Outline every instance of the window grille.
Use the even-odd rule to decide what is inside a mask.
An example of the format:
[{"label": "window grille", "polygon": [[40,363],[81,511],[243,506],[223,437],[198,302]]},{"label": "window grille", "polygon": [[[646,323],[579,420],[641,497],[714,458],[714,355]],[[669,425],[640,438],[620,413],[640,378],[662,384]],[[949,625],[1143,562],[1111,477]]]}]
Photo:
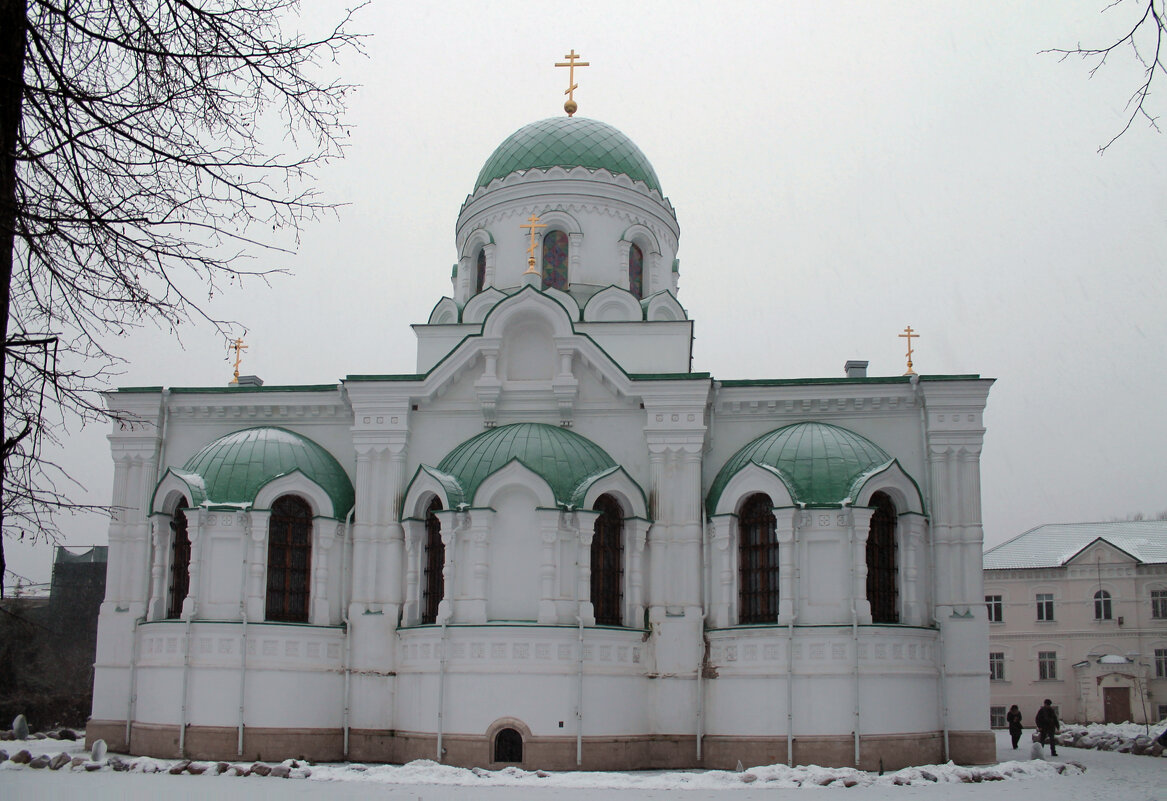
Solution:
[{"label": "window grille", "polygon": [[1151,614],[1153,619],[1167,619],[1167,590],[1151,590]]},{"label": "window grille", "polygon": [[996,729],[1001,729],[1006,728],[1007,724],[1006,716],[1007,711],[1005,706],[990,706],[990,727]]},{"label": "window grille", "polygon": [[630,248],[629,253],[628,274],[629,272],[629,290],[638,299],[643,298],[643,268],[644,260],[643,251],[637,245],[633,244]]},{"label": "window grille", "polygon": [[542,285],[544,289],[548,288],[567,289],[569,280],[568,272],[569,258],[569,239],[566,233],[557,230],[548,232],[543,238],[543,270]]},{"label": "window grille", "polygon": [[426,539],[421,623],[431,624],[436,622],[439,605],[444,595],[443,571],[444,567],[444,546],[441,535],[441,523],[435,512],[442,510],[441,501],[435,497],[431,502],[427,510],[425,522]]},{"label": "window grille", "polygon": [[169,594],[166,617],[171,620],[181,617],[182,607],[189,590],[189,573],[191,554],[191,545],[188,532],[188,523],[184,510],[188,502],[184,497],[179,502],[174,512],[170,525],[172,534]]},{"label": "window grille", "polygon": [[476,262],[476,273],[475,292],[479,293],[483,291],[485,282],[486,264],[485,249],[479,249]]},{"label": "window grille", "polygon": [[747,499],[739,516],[739,623],[744,624],[768,623],[777,622],[779,602],[779,550],[776,538],[776,520],[771,499],[766,494],[754,494]]},{"label": "window grille", "polygon": [[296,496],[288,495],[279,498],[273,503],[269,525],[269,539],[267,573],[267,589],[265,618],[272,621],[291,622],[308,622],[309,602],[312,528],[312,510],[304,500]]},{"label": "window grille", "polygon": [[1158,648],[1154,650],[1155,674],[1156,678],[1167,678],[1167,648]]},{"label": "window grille", "polygon": [[596,499],[595,509],[601,513],[595,522],[591,550],[591,599],[597,624],[617,626],[622,625],[623,537],[623,511],[618,502],[613,496],[605,494]]},{"label": "window grille", "polygon": [[880,492],[873,495],[870,503],[876,508],[871,520],[866,548],[867,574],[867,598],[871,607],[872,622],[877,623],[898,623],[897,597],[896,510],[889,496]]}]

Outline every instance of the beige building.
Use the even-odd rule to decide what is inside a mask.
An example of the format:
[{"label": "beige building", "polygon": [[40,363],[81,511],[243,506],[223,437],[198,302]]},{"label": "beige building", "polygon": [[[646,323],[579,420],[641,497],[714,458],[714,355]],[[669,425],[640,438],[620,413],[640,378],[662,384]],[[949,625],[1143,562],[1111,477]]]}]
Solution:
[{"label": "beige building", "polygon": [[1167,521],[1150,521],[1043,525],[984,553],[984,588],[990,626],[989,664],[992,726],[1004,727],[1006,710],[1015,702],[1021,708],[1027,729],[1043,699],[1050,697],[1064,722],[1154,722],[1167,718]]}]

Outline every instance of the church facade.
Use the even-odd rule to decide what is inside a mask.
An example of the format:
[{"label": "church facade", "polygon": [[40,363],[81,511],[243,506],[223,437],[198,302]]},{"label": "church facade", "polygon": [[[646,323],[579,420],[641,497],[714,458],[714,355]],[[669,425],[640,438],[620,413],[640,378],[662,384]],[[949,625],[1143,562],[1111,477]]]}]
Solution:
[{"label": "church facade", "polygon": [[988,632],[982,586],[979,461],[989,380],[974,376],[867,377],[860,362],[840,378],[721,380],[691,369],[692,323],[678,299],[678,222],[649,161],[627,136],[599,121],[563,116],[526,125],[502,143],[484,166],[458,216],[452,290],[420,325],[414,373],[351,376],[329,385],[121,389],[106,397],[122,423],[110,435],[115,475],[106,598],[100,618],[91,737],[132,753],[200,758],[402,761],[425,757],[460,766],[625,769],[779,763],[897,767],[941,761],[988,762],[996,757],[989,725]]}]

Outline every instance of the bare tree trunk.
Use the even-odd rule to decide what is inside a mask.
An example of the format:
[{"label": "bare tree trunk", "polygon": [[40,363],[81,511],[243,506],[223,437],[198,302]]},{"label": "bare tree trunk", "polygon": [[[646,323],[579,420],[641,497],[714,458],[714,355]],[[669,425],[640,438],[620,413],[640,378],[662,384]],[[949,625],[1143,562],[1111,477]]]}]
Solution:
[{"label": "bare tree trunk", "polygon": [[[7,393],[7,347],[11,282],[13,273],[16,218],[17,214],[16,181],[17,140],[21,117],[27,14],[26,0],[0,0],[0,322],[3,347],[0,351],[0,392]],[[9,453],[15,443],[8,441],[14,435],[7,430],[7,421],[0,412],[0,443],[4,444],[0,463],[0,492],[4,486]],[[3,578],[6,567],[3,533],[3,505],[0,503],[0,597],[3,597]]]}]

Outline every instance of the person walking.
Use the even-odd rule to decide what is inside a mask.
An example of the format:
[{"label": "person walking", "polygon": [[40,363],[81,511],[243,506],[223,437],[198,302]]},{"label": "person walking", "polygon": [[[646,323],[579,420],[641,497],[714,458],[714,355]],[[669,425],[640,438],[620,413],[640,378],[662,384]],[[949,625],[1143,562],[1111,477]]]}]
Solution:
[{"label": "person walking", "polygon": [[1035,722],[1039,735],[1039,742],[1044,745],[1048,738],[1051,756],[1057,756],[1055,735],[1060,726],[1057,716],[1050,699],[1045,699],[1044,703],[1035,716]]},{"label": "person walking", "polygon": [[1010,708],[1007,714],[1006,719],[1012,742],[1012,749],[1017,751],[1019,741],[1023,731],[1022,720],[1022,714],[1019,709],[1018,705],[1014,704]]}]

